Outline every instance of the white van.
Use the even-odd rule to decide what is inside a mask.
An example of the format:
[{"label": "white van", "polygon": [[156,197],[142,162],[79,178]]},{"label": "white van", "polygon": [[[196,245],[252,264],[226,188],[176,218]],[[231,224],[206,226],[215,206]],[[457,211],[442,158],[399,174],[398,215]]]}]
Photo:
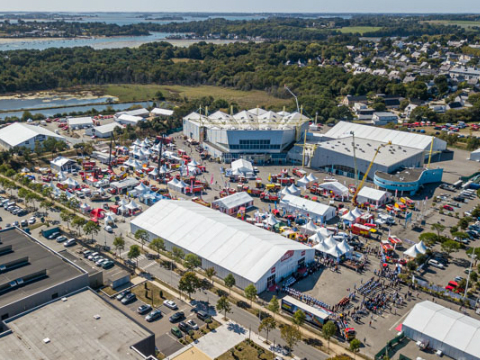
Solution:
[{"label": "white van", "polygon": [[444,268],[443,264],[442,264],[436,260],[432,259],[428,261],[428,264],[432,266],[440,269],[444,269]]}]

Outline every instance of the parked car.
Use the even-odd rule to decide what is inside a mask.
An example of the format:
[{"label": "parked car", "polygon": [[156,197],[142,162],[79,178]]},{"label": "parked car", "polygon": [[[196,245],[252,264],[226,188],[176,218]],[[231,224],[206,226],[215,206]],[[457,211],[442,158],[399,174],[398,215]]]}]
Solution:
[{"label": "parked car", "polygon": [[185,317],[183,312],[177,312],[170,316],[169,321],[173,323],[181,320]]},{"label": "parked car", "polygon": [[457,282],[461,282],[460,281],[464,280],[464,278],[460,276],[457,276],[453,279]]},{"label": "parked car", "polygon": [[24,227],[28,226],[28,224],[27,220],[22,220],[21,222],[21,226]]},{"label": "parked car", "polygon": [[89,255],[93,253],[91,250],[86,250],[82,253],[84,257],[84,258],[88,258]]},{"label": "parked car", "polygon": [[136,295],[133,293],[128,293],[121,301],[121,303],[125,305],[135,301],[136,299]]},{"label": "parked car", "polygon": [[15,227],[19,227],[19,222],[17,221],[15,221],[11,224]]},{"label": "parked car", "polygon": [[105,229],[104,227],[105,231],[106,231],[110,233],[114,232],[113,231],[113,228],[111,226],[107,225],[106,227],[105,225]]},{"label": "parked car", "polygon": [[129,290],[125,290],[121,292],[116,296],[117,301],[118,300],[121,300],[127,295],[132,292]]},{"label": "parked car", "polygon": [[173,310],[179,309],[178,308],[178,307],[174,301],[170,300],[165,300],[163,303],[163,305]]},{"label": "parked car", "polygon": [[113,261],[109,260],[105,262],[101,265],[103,269],[107,270],[108,269],[112,268],[115,264]]},{"label": "parked car", "polygon": [[76,240],[74,238],[70,238],[72,239],[68,239],[65,243],[64,241],[64,246],[66,247],[70,247],[76,245]]},{"label": "parked car", "polygon": [[152,310],[152,306],[147,304],[143,304],[137,308],[137,313],[142,315],[147,313],[151,311]]},{"label": "parked car", "polygon": [[145,319],[147,322],[151,322],[156,320],[163,316],[161,310],[157,309],[155,309],[146,316]]},{"label": "parked car", "polygon": [[56,242],[61,243],[62,243],[68,240],[69,239],[65,236],[60,236],[56,238]]},{"label": "parked car", "polygon": [[188,324],[190,328],[194,330],[198,330],[199,328],[195,321],[193,320],[189,320],[185,323],[187,323],[187,326]]},{"label": "parked car", "polygon": [[180,322],[178,325],[179,329],[186,333],[188,333],[190,331],[190,327],[184,322]]},{"label": "parked car", "polygon": [[452,211],[454,210],[452,206],[448,205],[443,205],[443,209],[448,211]]},{"label": "parked car", "polygon": [[440,269],[444,269],[444,265],[437,261],[437,260],[432,259],[428,261],[428,264],[432,266]]},{"label": "parked car", "polygon": [[207,312],[206,312],[202,310],[201,310],[197,312],[197,316],[199,319],[204,321],[210,317]]},{"label": "parked car", "polygon": [[28,224],[29,224],[31,225],[36,223],[36,217],[32,217],[28,219]]},{"label": "parked car", "polygon": [[60,236],[60,232],[56,232],[52,233],[49,237],[48,235],[48,239],[52,240],[58,238],[56,237]]},{"label": "parked car", "polygon": [[98,252],[94,252],[88,255],[88,260],[92,260],[96,257],[100,255],[99,254]]},{"label": "parked car", "polygon": [[106,258],[101,258],[103,259],[99,259],[96,263],[95,262],[96,266],[100,267],[104,265],[103,264],[109,261],[110,261],[110,260]]},{"label": "parked car", "polygon": [[172,327],[171,329],[171,333],[178,338],[182,338],[183,336],[183,335],[179,328],[177,327]]}]

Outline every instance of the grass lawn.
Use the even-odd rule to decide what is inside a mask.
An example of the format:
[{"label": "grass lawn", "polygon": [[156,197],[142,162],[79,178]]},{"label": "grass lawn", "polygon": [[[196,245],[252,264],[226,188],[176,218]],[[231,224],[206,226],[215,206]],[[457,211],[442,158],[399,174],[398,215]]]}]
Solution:
[{"label": "grass lawn", "polygon": [[119,292],[115,290],[109,286],[102,288],[101,290],[110,296],[112,296],[118,293]]},{"label": "grass lawn", "polygon": [[217,99],[224,99],[228,101],[235,101],[243,108],[253,108],[257,106],[269,107],[273,106],[280,109],[285,105],[291,105],[292,99],[279,99],[272,96],[263,91],[256,90],[248,91],[243,91],[227,88],[212,86],[191,86],[169,85],[132,85],[126,84],[124,85],[107,85],[103,87],[103,92],[109,95],[118,97],[120,101],[124,102],[150,100],[153,99],[157,91],[161,91],[167,100],[175,100],[184,97],[191,99],[200,98],[206,96],[212,96]]},{"label": "grass lawn", "polygon": [[344,27],[338,30],[343,33],[359,33],[362,35],[366,33],[373,32],[381,29],[381,27],[360,26],[353,26],[351,27]]},{"label": "grass lawn", "polygon": [[465,28],[476,26],[480,26],[480,22],[475,21],[459,20],[432,20],[427,22],[440,25],[456,25]]},{"label": "grass lawn", "polygon": [[[265,349],[258,345],[251,342],[249,344],[248,340],[247,340],[240,343],[225,353],[218,357],[218,360],[252,360],[256,359],[267,360],[274,360],[274,354]],[[260,354],[261,350],[264,352]]]},{"label": "grass lawn", "polygon": [[[142,301],[155,307],[162,305],[164,300],[169,299],[173,299],[173,297],[167,292],[160,289],[160,288],[149,282],[138,285],[131,289],[132,293],[135,293],[138,299]],[[146,290],[144,284],[147,284],[148,291],[146,297]],[[163,291],[163,298],[160,297],[160,291]],[[152,302],[152,289],[153,291],[153,305]]]},{"label": "grass lawn", "polygon": [[184,345],[186,345],[198,339],[207,334],[213,330],[219,327],[221,325],[217,321],[212,319],[212,322],[208,325],[208,329],[206,324],[203,326],[198,330],[196,330],[192,331],[192,336],[188,335],[184,335],[184,337],[179,341]]}]

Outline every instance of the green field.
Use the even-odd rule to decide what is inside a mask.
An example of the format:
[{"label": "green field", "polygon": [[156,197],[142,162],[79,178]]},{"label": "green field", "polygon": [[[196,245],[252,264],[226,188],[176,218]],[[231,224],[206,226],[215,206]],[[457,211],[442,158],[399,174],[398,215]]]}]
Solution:
[{"label": "green field", "polygon": [[272,106],[281,110],[281,107],[291,105],[292,101],[283,99],[276,98],[263,91],[256,90],[248,91],[243,91],[213,86],[191,86],[169,85],[107,85],[102,88],[104,94],[118,97],[121,102],[125,102],[151,100],[154,98],[157,91],[161,91],[167,100],[175,101],[184,97],[191,99],[195,99],[210,95],[216,99],[221,99],[237,102],[241,108],[252,108],[259,106],[267,108]]},{"label": "green field", "polygon": [[480,22],[476,21],[458,20],[430,20],[432,21],[427,21],[432,24],[445,25],[454,25],[459,26],[465,28],[467,28],[475,26],[480,26]]},{"label": "green field", "polygon": [[359,33],[362,35],[366,33],[374,32],[381,29],[381,27],[360,26],[353,26],[351,27],[344,27],[338,30],[343,33]]}]

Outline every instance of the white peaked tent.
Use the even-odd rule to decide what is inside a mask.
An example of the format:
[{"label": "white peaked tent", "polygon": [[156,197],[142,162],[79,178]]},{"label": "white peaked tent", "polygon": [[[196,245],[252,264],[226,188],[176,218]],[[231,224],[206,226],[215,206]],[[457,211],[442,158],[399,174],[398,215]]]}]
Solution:
[{"label": "white peaked tent", "polygon": [[425,254],[427,249],[423,241],[420,241],[420,242],[416,244],[417,249],[420,253]]},{"label": "white peaked tent", "polygon": [[199,164],[200,163],[196,162],[193,158],[192,161],[188,163],[188,166],[195,167],[199,166]]},{"label": "white peaked tent", "polygon": [[150,142],[146,137],[141,144],[143,146],[150,146],[151,144]]},{"label": "white peaked tent", "polygon": [[115,218],[111,215],[108,215],[104,218],[105,224],[109,225],[107,224],[113,224],[115,222]]},{"label": "white peaked tent", "polygon": [[66,185],[70,188],[75,188],[79,186],[79,184],[76,180],[69,178],[66,179],[66,180],[62,182],[62,184]]},{"label": "white peaked tent", "polygon": [[137,138],[133,144],[133,145],[140,146],[142,145],[142,142]]},{"label": "white peaked tent", "polygon": [[328,238],[328,234],[326,237],[325,234],[320,231],[317,231],[316,233],[309,237],[309,241],[313,242],[311,243],[316,243],[323,242]]},{"label": "white peaked tent", "polygon": [[160,150],[160,148],[161,144],[159,143],[155,145],[150,149],[155,152],[159,152]]},{"label": "white peaked tent", "polygon": [[179,179],[174,178],[172,180],[167,183],[167,187],[173,190],[180,192],[181,192],[188,186],[182,181],[177,180]]},{"label": "white peaked tent", "polygon": [[135,168],[136,169],[140,168],[140,170],[143,166],[143,164],[136,160],[133,160],[131,167]]},{"label": "white peaked tent", "polygon": [[121,205],[119,206],[124,206],[128,205],[129,202],[125,199],[122,199],[119,204]]},{"label": "white peaked tent", "polygon": [[58,181],[65,181],[67,178],[64,172],[62,171],[61,171],[57,173],[57,177],[56,175]]},{"label": "white peaked tent", "polygon": [[148,186],[147,186],[143,183],[142,182],[134,188],[137,192],[142,193],[143,193],[150,190]]},{"label": "white peaked tent", "polygon": [[91,207],[86,203],[84,203],[80,205],[80,207],[81,211],[86,212],[90,211]]},{"label": "white peaked tent", "polygon": [[231,165],[232,171],[238,170],[238,171],[242,173],[253,172],[253,168],[252,163],[248,161],[243,159],[239,159],[232,162]]},{"label": "white peaked tent", "polygon": [[122,204],[117,210],[117,213],[120,214],[124,214],[128,213],[129,209],[125,206],[127,205]]},{"label": "white peaked tent", "polygon": [[169,170],[167,169],[166,165],[163,165],[160,169],[160,174],[164,174],[168,173]]},{"label": "white peaked tent", "polygon": [[264,220],[264,223],[269,226],[273,226],[277,224],[279,221],[272,215],[274,214],[270,214],[267,219]]},{"label": "white peaked tent", "polygon": [[310,219],[306,225],[302,226],[309,234],[315,234],[318,230],[318,228],[314,223],[312,219]]},{"label": "white peaked tent", "polygon": [[297,181],[297,185],[300,187],[307,187],[307,186],[309,183],[309,181],[306,176],[303,176],[302,178]]},{"label": "white peaked tent", "polygon": [[280,195],[283,196],[287,195],[291,195],[291,193],[288,187],[284,187],[280,192]]},{"label": "white peaked tent", "polygon": [[155,167],[153,170],[148,173],[149,176],[153,178],[157,177],[159,175],[158,170],[159,169]]},{"label": "white peaked tent", "polygon": [[138,158],[144,158],[145,156],[142,152],[141,150],[137,150],[133,152],[133,155]]},{"label": "white peaked tent", "polygon": [[417,249],[417,244],[415,244],[405,251],[403,254],[413,258],[414,258],[418,257],[416,256],[422,253]]},{"label": "white peaked tent", "polygon": [[131,210],[135,210],[140,208],[141,207],[137,205],[134,200],[130,200],[132,201],[127,205],[126,206],[127,208]]},{"label": "white peaked tent", "polygon": [[342,252],[343,254],[347,254],[352,252],[352,248],[351,247],[347,242],[345,238],[338,246],[338,247]]},{"label": "white peaked tent", "polygon": [[336,245],[327,250],[326,253],[337,258],[343,255],[343,252],[339,249],[340,248]]},{"label": "white peaked tent", "polygon": [[349,211],[343,215],[342,214],[342,218],[343,220],[348,222],[351,223],[355,222],[356,218],[353,214],[352,211]]},{"label": "white peaked tent", "polygon": [[318,178],[312,173],[311,173],[306,177],[309,182],[313,182],[317,180]]},{"label": "white peaked tent", "polygon": [[338,245],[338,243],[334,240],[332,235],[331,235],[324,241],[326,245],[330,248],[331,248]]},{"label": "white peaked tent", "polygon": [[361,217],[363,215],[362,211],[360,211],[356,206],[356,208],[352,210],[352,214],[357,218]]},{"label": "white peaked tent", "polygon": [[326,245],[324,241],[320,241],[316,246],[315,244],[314,249],[323,253],[327,253],[330,248]]},{"label": "white peaked tent", "polygon": [[153,153],[150,149],[146,148],[142,148],[141,151],[141,152],[143,155],[148,157],[149,156],[153,154]]},{"label": "white peaked tent", "polygon": [[129,159],[123,163],[125,164],[123,165],[131,167],[132,166],[134,162],[133,159],[129,158],[131,159]]},{"label": "white peaked tent", "polygon": [[182,188],[185,188],[189,186],[190,185],[187,185],[182,179],[181,181],[180,179],[179,184]]},{"label": "white peaked tent", "polygon": [[295,184],[291,184],[288,188],[289,192],[290,190],[291,195],[300,195],[301,191],[298,187],[295,186]]}]

